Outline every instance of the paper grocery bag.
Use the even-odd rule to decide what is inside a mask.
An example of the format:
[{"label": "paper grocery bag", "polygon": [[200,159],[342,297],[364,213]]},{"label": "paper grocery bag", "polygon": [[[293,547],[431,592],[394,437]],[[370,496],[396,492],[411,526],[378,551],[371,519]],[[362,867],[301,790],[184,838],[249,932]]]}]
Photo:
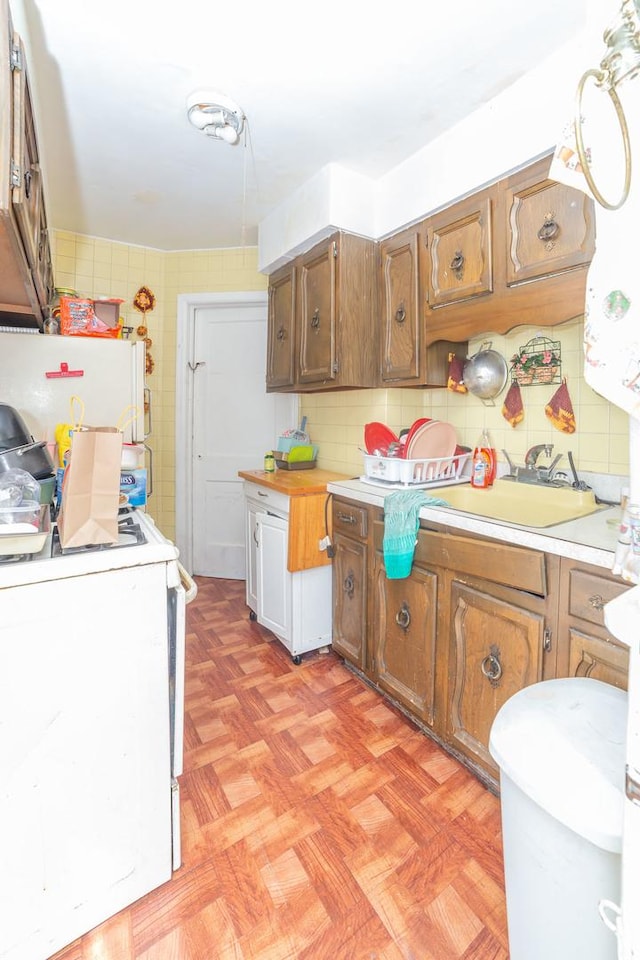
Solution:
[{"label": "paper grocery bag", "polygon": [[118,542],[118,515],[120,491],[120,477],[123,433],[115,427],[89,428],[73,431],[69,463],[64,475],[58,525],[62,549],[73,547]]}]

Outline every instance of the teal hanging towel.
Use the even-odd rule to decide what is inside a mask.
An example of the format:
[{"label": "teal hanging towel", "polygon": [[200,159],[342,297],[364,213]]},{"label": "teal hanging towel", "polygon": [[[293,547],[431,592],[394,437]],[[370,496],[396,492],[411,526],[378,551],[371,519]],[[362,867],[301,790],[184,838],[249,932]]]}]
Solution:
[{"label": "teal hanging towel", "polygon": [[410,575],[415,549],[419,524],[419,513],[422,506],[448,506],[447,501],[434,497],[426,496],[423,490],[417,491],[397,491],[387,495],[384,500],[384,521],[383,554],[386,574],[388,579],[403,579]]}]

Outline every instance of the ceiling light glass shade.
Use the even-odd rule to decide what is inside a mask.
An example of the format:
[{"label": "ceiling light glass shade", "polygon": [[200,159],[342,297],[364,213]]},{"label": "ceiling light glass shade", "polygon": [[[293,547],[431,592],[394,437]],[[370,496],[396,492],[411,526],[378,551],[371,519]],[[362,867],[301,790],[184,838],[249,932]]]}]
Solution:
[{"label": "ceiling light glass shade", "polygon": [[187,102],[188,118],[195,127],[211,137],[233,144],[237,142],[244,126],[244,115],[239,107],[229,99],[219,94],[197,91],[188,98]]}]

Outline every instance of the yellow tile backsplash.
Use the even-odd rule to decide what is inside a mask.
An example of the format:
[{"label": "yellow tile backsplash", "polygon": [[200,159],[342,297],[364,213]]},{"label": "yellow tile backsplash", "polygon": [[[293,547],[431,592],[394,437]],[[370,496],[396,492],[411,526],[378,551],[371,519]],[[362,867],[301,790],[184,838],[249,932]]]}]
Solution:
[{"label": "yellow tile backsplash", "polygon": [[[578,470],[628,475],[628,416],[593,392],[582,377],[582,323],[575,321],[552,328],[518,327],[506,336],[489,334],[468,344],[472,355],[486,340],[509,361],[522,345],[539,334],[562,342],[562,363],[578,426],[573,436],[560,433],[545,416],[544,408],[558,385],[522,387],[525,418],[514,430],[501,415],[504,393],[493,404],[445,390],[380,389],[301,395],[301,413],[308,418],[307,427],[319,449],[319,466],[353,476],[362,474],[363,425],[371,421],[382,421],[397,431],[423,416],[450,421],[456,428],[459,442],[473,447],[483,427],[488,428],[497,451],[507,450],[513,461],[521,462],[527,449],[535,443],[554,443],[554,454],[572,450]],[[155,370],[148,377],[153,407],[153,431],[148,443],[153,450],[154,490],[149,511],[168,537],[175,537],[175,371],[177,299],[180,294],[232,291],[257,291],[267,289],[267,277],[257,272],[258,252],[256,247],[216,250],[166,252],[55,230],[52,240],[55,285],[76,289],[80,295],[122,297],[121,315],[126,325],[136,328],[144,322],[148,328]],[[155,309],[144,317],[132,306],[136,291],[144,284],[157,296]]]},{"label": "yellow tile backsplash", "polygon": [[575,434],[567,435],[557,431],[543,410],[560,385],[537,385],[521,388],[524,412],[524,420],[514,428],[502,417],[502,405],[506,391],[494,403],[440,389],[423,390],[403,389],[355,391],[343,393],[303,395],[301,409],[313,440],[319,445],[319,466],[356,476],[363,470],[362,453],[364,424],[371,421],[382,421],[398,432],[419,417],[428,416],[455,424],[459,443],[473,447],[483,428],[487,427],[501,460],[505,459],[502,450],[506,449],[513,461],[522,463],[528,447],[538,443],[554,443],[554,454],[563,453],[565,458],[558,467],[568,469],[567,452],[572,451],[578,470],[626,475],[629,471],[628,416],[598,395],[585,383],[582,373],[582,321],[573,321],[553,328],[518,327],[506,335],[488,334],[469,343],[469,355],[473,355],[486,341],[509,362],[519,348],[538,334],[561,342],[562,374],[566,378],[577,425]]}]

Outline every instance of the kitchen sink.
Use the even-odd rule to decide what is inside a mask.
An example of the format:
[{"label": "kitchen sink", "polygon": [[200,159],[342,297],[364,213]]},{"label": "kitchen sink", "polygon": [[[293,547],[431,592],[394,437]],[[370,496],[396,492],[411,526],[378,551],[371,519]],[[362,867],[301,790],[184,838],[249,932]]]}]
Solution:
[{"label": "kitchen sink", "polygon": [[494,520],[537,528],[548,527],[590,515],[604,508],[597,503],[593,491],[585,491],[572,488],[517,483],[505,480],[497,480],[491,488],[477,489],[468,484],[429,489],[429,494],[445,500],[452,509]]}]

